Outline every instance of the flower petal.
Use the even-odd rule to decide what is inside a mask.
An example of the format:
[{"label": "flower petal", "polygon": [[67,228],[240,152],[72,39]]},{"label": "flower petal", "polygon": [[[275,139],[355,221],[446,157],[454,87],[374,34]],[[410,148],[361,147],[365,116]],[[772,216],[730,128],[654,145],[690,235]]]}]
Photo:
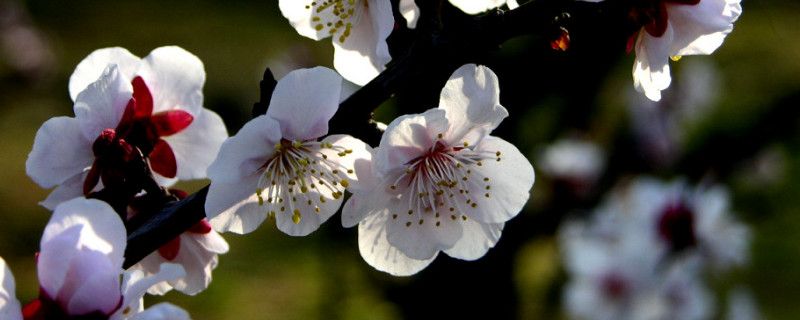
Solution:
[{"label": "flower petal", "polygon": [[471,14],[477,14],[500,6],[505,4],[506,0],[450,0],[450,3],[457,7],[466,13]]},{"label": "flower petal", "polygon": [[[331,36],[328,29],[315,27],[322,21],[337,21],[338,17],[333,14],[333,10],[322,10],[316,13],[316,7],[310,7],[311,1],[289,0],[279,0],[279,7],[282,14],[297,31],[301,35],[315,40],[319,40]],[[314,19],[315,16],[319,19]]]},{"label": "flower petal", "polygon": [[670,24],[666,31],[662,37],[653,37],[646,32],[640,32],[635,48],[636,58],[633,68],[634,87],[637,91],[642,92],[650,99],[658,102],[661,98],[661,91],[669,87],[671,81],[669,63],[670,48],[673,36],[673,30]]},{"label": "flower petal", "polygon": [[380,146],[377,150],[374,168],[376,175],[380,178],[385,174],[401,167],[405,168],[408,162],[425,154],[433,147],[438,136],[446,132],[449,126],[444,109],[431,109],[422,114],[400,116],[389,124],[380,141]]},{"label": "flower petal", "polygon": [[415,29],[420,13],[420,9],[415,4],[414,0],[400,0],[399,9],[402,16],[406,19],[407,23],[407,27],[410,29]]},{"label": "flower petal", "polygon": [[40,127],[36,134],[32,151],[30,152],[26,161],[26,172],[31,179],[43,188],[51,188],[81,173],[92,165],[94,158],[91,148],[93,141],[89,141],[83,136],[81,124],[77,119],[69,117],[56,117],[48,120]]},{"label": "flower petal", "polygon": [[301,69],[291,72],[279,81],[275,89],[266,115],[280,122],[283,138],[295,141],[303,141],[320,137],[328,133],[328,122],[337,110],[341,91],[342,78],[332,70],[324,67],[317,67],[310,69]]},{"label": "flower petal", "polygon": [[499,138],[490,136],[483,140],[475,149],[499,153],[500,161],[491,160],[483,161],[481,166],[470,166],[474,173],[489,179],[484,186],[483,181],[479,184],[474,183],[470,185],[470,195],[489,195],[487,196],[476,196],[475,201],[478,205],[473,208],[466,209],[465,213],[471,218],[486,223],[502,223],[514,217],[520,212],[530,196],[530,191],[535,179],[535,175],[532,165],[518,149],[511,144]]},{"label": "flower petal", "polygon": [[105,70],[100,79],[92,83],[83,91],[77,95],[73,109],[76,117],[80,123],[85,139],[92,142],[106,129],[113,129],[117,127],[125,112],[127,106],[132,96],[132,86],[129,79],[121,75],[116,65],[112,65]]},{"label": "flower petal", "polygon": [[499,85],[497,77],[489,68],[472,64],[468,64],[457,69],[447,82],[440,95],[440,108],[445,110],[450,126],[443,138],[452,146],[465,143],[475,144],[490,133],[508,114],[507,110],[499,104]]},{"label": "flower petal", "polygon": [[674,5],[668,6],[670,24],[674,30],[674,38],[669,55],[676,56],[706,54],[711,54],[721,45],[725,38],[733,29],[733,24],[738,18],[742,11],[740,0],[718,0],[714,1],[701,1],[697,4],[692,6],[682,5]]},{"label": "flower petal", "polygon": [[189,314],[181,308],[166,302],[162,302],[152,306],[141,312],[133,316],[130,320],[189,320],[190,318]]},{"label": "flower petal", "polygon": [[429,265],[436,257],[436,253],[428,259],[419,260],[411,258],[390,244],[386,236],[386,221],[389,216],[385,213],[371,215],[359,223],[359,250],[364,260],[370,265],[378,270],[397,276],[407,276],[415,274]]},{"label": "flower petal", "polygon": [[15,283],[13,275],[4,260],[0,256],[0,318],[11,320],[23,320],[20,302],[17,299],[15,293]]},{"label": "flower petal", "polygon": [[97,49],[79,63],[70,78],[69,85],[70,98],[75,102],[79,93],[88,87],[92,83],[98,80],[106,68],[111,64],[116,65],[122,75],[127,79],[132,79],[136,70],[139,66],[141,59],[122,47],[114,47],[110,48]]},{"label": "flower petal", "polygon": [[255,172],[253,175],[242,177],[242,179],[233,183],[228,183],[212,182],[210,186],[205,205],[208,222],[219,232],[224,232],[228,231],[242,234],[251,232],[257,228],[266,218],[266,211],[259,207],[256,192],[257,184],[261,175]]},{"label": "flower petal", "polygon": [[501,235],[504,225],[503,223],[496,224],[479,222],[472,219],[468,219],[462,223],[463,231],[463,235],[453,247],[443,251],[448,255],[454,258],[471,261],[476,260],[484,256],[489,249],[495,246]]},{"label": "flower petal", "polygon": [[370,1],[367,7],[368,11],[362,12],[353,26],[350,36],[344,37],[333,36],[334,56],[334,67],[345,79],[362,86],[377,76],[391,60],[386,40],[395,25],[390,2],[383,0],[379,1]]},{"label": "flower petal", "polygon": [[390,244],[412,259],[425,260],[434,258],[438,252],[452,248],[462,236],[463,232],[460,219],[450,219],[448,214],[434,216],[433,212],[414,212],[409,215],[408,199],[393,199],[387,204],[388,214],[393,217],[386,220],[386,237]]},{"label": "flower petal", "polygon": [[99,251],[82,251],[77,252],[71,263],[63,285],[55,298],[64,306],[69,315],[84,315],[99,311],[105,314],[110,314],[117,308],[121,300],[119,276],[122,270],[119,265],[113,265],[111,260],[106,255]]},{"label": "flower petal", "polygon": [[185,275],[183,267],[177,264],[169,263],[163,263],[160,267],[159,272],[153,275],[145,277],[144,273],[140,270],[134,270],[125,272],[123,276],[122,287],[123,302],[115,314],[111,315],[111,319],[127,318],[123,315],[132,311],[137,312],[143,310],[142,302],[142,298],[147,290],[153,285],[163,281],[167,281],[181,277]]},{"label": "flower petal", "polygon": [[[279,123],[273,119],[264,115],[262,115],[248,122],[233,136],[225,140],[220,147],[215,160],[211,163],[207,170],[209,179],[214,183],[232,183],[252,175],[262,167],[266,161],[275,155],[275,146],[279,143],[281,135]],[[198,117],[198,134],[202,133],[203,116]],[[176,149],[182,149],[182,143],[175,143]],[[168,141],[173,141],[172,137],[168,137]],[[255,192],[255,187],[251,191]]]},{"label": "flower petal", "polygon": [[199,58],[178,46],[168,46],[154,49],[150,54],[143,59],[137,74],[143,78],[151,92],[154,104],[153,113],[179,109],[184,110],[194,115],[198,114],[202,107],[203,101],[202,89],[206,78],[203,64]]},{"label": "flower petal", "polygon": [[[79,174],[73,176],[61,183],[49,194],[45,200],[38,204],[52,211],[56,206],[65,201],[84,196],[83,189],[84,182],[87,178],[89,171],[87,170]],[[103,188],[101,180],[92,191],[97,191]]]}]

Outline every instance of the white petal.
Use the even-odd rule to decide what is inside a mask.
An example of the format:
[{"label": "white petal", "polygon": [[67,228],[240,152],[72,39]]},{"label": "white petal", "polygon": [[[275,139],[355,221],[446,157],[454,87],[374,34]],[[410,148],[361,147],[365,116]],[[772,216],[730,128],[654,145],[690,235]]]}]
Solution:
[{"label": "white petal", "polygon": [[15,294],[15,283],[13,275],[4,260],[0,257],[0,319],[17,320],[23,320],[19,299],[18,301]]},{"label": "white petal", "polygon": [[184,319],[189,320],[190,318],[189,314],[184,310],[176,306],[166,302],[162,302],[152,306],[141,312],[134,315],[131,319],[134,320],[182,320]]},{"label": "white petal", "polygon": [[279,123],[268,116],[262,115],[245,124],[238,133],[223,142],[216,158],[208,168],[208,177],[215,183],[233,183],[247,176],[251,176],[271,158],[275,155],[275,146],[279,143],[281,135]]},{"label": "white petal", "polygon": [[[275,218],[278,229],[291,236],[305,236],[317,230],[321,224],[328,220],[336,211],[340,207],[342,202],[342,198],[336,199],[328,198],[321,208],[319,214],[311,210],[304,210],[297,223],[293,217],[294,213],[293,208],[306,207],[306,203],[300,203],[304,201],[299,201],[291,208],[287,203],[285,211],[272,210],[276,212]],[[320,193],[309,192],[311,199]]]},{"label": "white petal", "polygon": [[79,176],[86,168],[91,167],[94,160],[94,155],[91,148],[93,141],[89,141],[83,136],[81,124],[77,119],[69,117],[56,117],[48,120],[40,127],[36,134],[32,151],[30,152],[26,161],[26,172],[32,180],[44,188],[51,188],[75,176]]},{"label": "white petal", "polygon": [[640,31],[635,47],[636,57],[633,68],[634,87],[637,91],[642,92],[650,99],[658,102],[661,98],[661,91],[669,87],[671,80],[669,66],[668,64],[673,31],[669,24],[666,31],[662,37],[654,37],[650,35],[644,30]]},{"label": "white petal", "polygon": [[258,199],[256,195],[257,184],[261,175],[257,172],[252,175],[243,177],[242,180],[231,183],[227,183],[211,182],[205,204],[205,208],[209,223],[219,232],[225,232],[229,231],[241,234],[252,232],[263,222],[266,217],[266,211],[258,205]]},{"label": "white petal", "polygon": [[202,179],[207,177],[207,170],[211,163],[216,158],[222,144],[228,136],[225,126],[221,118],[215,113],[207,109],[201,109],[198,114],[194,114],[194,119],[190,125],[182,131],[174,135],[163,137],[164,140],[168,142],[174,153],[177,165],[177,178],[182,180],[197,179]]},{"label": "white petal", "polygon": [[[463,235],[462,219],[451,219],[449,214],[441,214],[436,218],[433,212],[414,212],[409,215],[408,199],[394,199],[385,205],[389,208],[388,214],[393,217],[386,220],[386,236],[389,243],[409,257],[414,259],[425,260],[435,257],[441,251],[452,248]],[[394,220],[394,215],[398,216]]]},{"label": "white petal", "polygon": [[163,281],[167,281],[178,278],[185,276],[184,268],[177,264],[165,263],[161,265],[159,272],[151,276],[145,277],[143,272],[139,270],[126,271],[123,276],[122,287],[123,303],[115,314],[111,316],[112,319],[117,318],[124,318],[126,311],[138,311],[142,310],[142,298],[147,290],[153,285]]},{"label": "white petal", "polygon": [[334,16],[331,10],[324,10],[318,13],[314,7],[310,7],[311,1],[291,0],[279,0],[279,7],[282,14],[297,31],[301,35],[315,40],[319,40],[330,36],[329,29],[325,28],[316,29],[315,26],[320,23],[311,19],[314,17],[319,17],[321,21],[337,21],[338,17]]},{"label": "white petal", "polygon": [[390,2],[385,0],[369,1],[368,11],[364,11],[353,26],[350,36],[345,38],[343,43],[338,35],[332,38],[334,48],[334,67],[345,79],[362,86],[377,76],[391,60],[386,40],[395,25]]},{"label": "white petal", "polygon": [[81,315],[99,311],[105,314],[110,314],[117,308],[121,300],[119,276],[122,270],[119,265],[114,265],[108,256],[99,251],[84,250],[78,251],[73,258],[64,282],[55,299],[65,306],[68,314],[73,315]]},{"label": "white petal", "polygon": [[420,260],[410,258],[401,251],[391,245],[387,240],[385,228],[388,215],[387,213],[371,215],[359,224],[359,249],[362,257],[367,263],[378,270],[397,276],[407,276],[415,274],[426,267],[435,259],[436,255],[428,259]]},{"label": "white petal", "polygon": [[[469,217],[484,223],[502,223],[514,217],[520,212],[530,196],[530,190],[533,185],[535,178],[533,167],[527,159],[511,144],[499,138],[489,136],[483,140],[475,149],[493,152],[500,152],[500,162],[493,159],[483,161],[481,166],[469,166],[477,177],[483,176],[489,178],[489,181],[472,182],[469,194],[477,196],[474,200],[478,205],[473,208],[468,208],[464,211]],[[491,189],[486,189],[487,184]]]},{"label": "white petal", "polygon": [[79,63],[70,78],[69,85],[70,98],[75,101],[79,93],[85,89],[90,84],[98,80],[106,68],[111,64],[115,64],[123,76],[128,79],[132,79],[135,72],[138,69],[141,59],[122,47],[114,47],[110,48],[97,49]]},{"label": "white petal", "polygon": [[149,255],[132,268],[144,271],[148,275],[156,273],[162,263],[170,262],[180,264],[186,272],[185,276],[156,284],[148,289],[148,293],[162,295],[173,288],[187,295],[194,295],[206,289],[212,280],[212,270],[216,268],[218,261],[217,253],[225,253],[228,249],[228,244],[220,235],[212,230],[209,234],[200,234],[185,232],[179,236],[181,240],[180,246],[177,256],[172,260],[168,261],[156,251]]},{"label": "white petal", "polygon": [[132,86],[129,79],[119,73],[118,68],[114,65],[108,67],[98,81],[90,84],[86,89],[77,95],[73,109],[76,117],[79,121],[81,125],[85,139],[92,142],[106,129],[115,129],[118,125],[132,96]]},{"label": "white petal", "polygon": [[733,29],[733,24],[741,14],[740,0],[706,0],[692,6],[675,4],[667,6],[669,22],[675,33],[670,54],[674,56],[705,54],[711,54],[721,45],[725,38]]},{"label": "white petal", "polygon": [[444,110],[440,109],[431,109],[422,114],[401,116],[391,122],[382,136],[375,160],[374,168],[378,177],[400,167],[404,168],[408,162],[427,153],[435,143],[437,136],[447,131],[448,125]]},{"label": "white petal", "polygon": [[450,3],[459,8],[466,13],[471,14],[475,14],[483,12],[489,9],[496,8],[504,4],[507,0],[450,0]]},{"label": "white petal", "polygon": [[377,213],[372,211],[385,207],[383,204],[387,203],[391,196],[387,193],[379,189],[384,187],[379,184],[379,180],[374,177],[372,165],[372,158],[371,157],[355,162],[353,168],[354,172],[357,177],[357,181],[351,184],[350,190],[353,194],[345,204],[342,210],[342,225],[347,228],[353,227],[370,214]]},{"label": "white petal", "polygon": [[280,124],[284,139],[296,141],[301,141],[318,138],[328,133],[328,122],[337,110],[340,98],[342,78],[332,70],[322,67],[316,67],[311,69],[301,69],[291,72],[279,81],[273,93],[267,115],[277,120]]},{"label": "white petal", "polygon": [[408,28],[415,29],[420,13],[420,9],[415,4],[414,0],[400,0],[399,9],[402,16],[406,19]]},{"label": "white petal", "polygon": [[475,144],[490,133],[508,114],[507,110],[499,104],[499,85],[497,77],[489,68],[472,64],[468,64],[457,69],[447,82],[440,95],[440,108],[445,110],[450,127],[444,136],[449,145],[455,145],[464,143]]},{"label": "white petal", "polygon": [[465,260],[475,260],[484,256],[489,249],[495,246],[501,235],[504,224],[493,224],[481,223],[471,219],[462,222],[463,234],[461,238],[453,247],[444,251],[448,255],[454,258]]},{"label": "white petal", "polygon": [[196,116],[201,110],[203,103],[203,97],[202,90],[206,77],[203,64],[199,58],[178,46],[168,46],[154,49],[150,54],[143,59],[137,74],[143,78],[153,97],[153,113],[176,109],[184,110]]}]

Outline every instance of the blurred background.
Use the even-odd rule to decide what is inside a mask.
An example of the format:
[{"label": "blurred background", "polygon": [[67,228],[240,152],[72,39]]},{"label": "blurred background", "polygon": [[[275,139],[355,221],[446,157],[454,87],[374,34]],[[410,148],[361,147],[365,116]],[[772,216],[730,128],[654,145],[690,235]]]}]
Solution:
[{"label": "blurred background", "polygon": [[[731,189],[734,213],[753,230],[749,266],[705,279],[723,311],[725,293],[734,286],[749,289],[765,319],[789,319],[800,313],[800,196],[800,53],[800,3],[792,0],[748,0],[733,32],[714,55],[686,57],[672,64],[673,83],[658,107],[634,91],[630,72],[633,60],[618,43],[607,43],[601,27],[572,29],[572,49],[565,52],[551,51],[545,38],[525,37],[514,39],[482,60],[500,76],[501,103],[512,113],[494,133],[512,142],[532,161],[538,177],[525,210],[508,223],[499,244],[478,262],[463,262],[441,255],[432,265],[413,277],[395,278],[372,269],[361,259],[357,247],[357,229],[342,229],[337,215],[309,237],[289,237],[267,223],[249,235],[224,234],[232,250],[221,258],[210,288],[192,298],[174,291],[163,297],[147,297],[148,305],[164,299],[188,310],[194,319],[405,319],[433,315],[463,315],[526,319],[564,319],[560,292],[566,280],[555,235],[561,219],[576,212],[590,211],[617,182],[643,174],[670,180],[682,177],[694,182],[708,178]],[[320,65],[332,67],[332,45],[327,39],[318,42],[299,36],[281,15],[276,1],[125,1],[0,1],[0,166],[0,254],[8,263],[17,281],[17,295],[24,305],[38,295],[34,256],[50,212],[36,204],[49,194],[26,177],[24,164],[39,125],[51,117],[74,115],[66,84],[76,64],[95,49],[119,45],[142,57],[158,46],[178,45],[200,57],[206,67],[205,106],[222,115],[231,136],[250,118],[250,110],[259,97],[258,83],[268,66],[278,79],[293,69]],[[597,182],[579,192],[563,190],[563,179],[546,164],[546,149],[565,137],[598,144]],[[404,97],[395,97],[377,110],[376,118],[387,123],[404,112]],[[207,185],[207,180],[179,184],[191,193]]]}]

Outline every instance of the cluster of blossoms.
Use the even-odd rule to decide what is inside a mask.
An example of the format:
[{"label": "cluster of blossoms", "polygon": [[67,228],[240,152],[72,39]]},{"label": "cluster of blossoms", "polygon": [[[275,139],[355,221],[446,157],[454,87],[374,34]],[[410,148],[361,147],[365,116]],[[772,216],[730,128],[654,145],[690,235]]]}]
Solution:
[{"label": "cluster of blossoms", "polygon": [[564,302],[567,313],[574,319],[707,319],[714,313],[711,294],[703,285],[701,279],[704,272],[717,272],[744,265],[747,259],[749,232],[747,228],[733,219],[729,212],[729,195],[722,186],[700,186],[692,188],[682,182],[664,183],[651,178],[639,178],[615,190],[598,208],[588,222],[573,222],[563,225],[559,234],[565,266],[571,278],[564,291]]},{"label": "cluster of blossoms", "polygon": [[[23,307],[16,299],[14,278],[0,258],[0,317],[12,319],[91,317],[114,319],[185,319],[188,313],[167,303],[143,310],[143,294],[163,294],[174,289],[193,296],[208,287],[220,254],[228,252],[228,245],[217,232],[251,233],[269,218],[285,234],[305,237],[340,210],[343,227],[358,226],[358,246],[365,261],[378,270],[397,276],[413,275],[428,266],[442,252],[456,259],[477,260],[498,243],[506,222],[518,215],[529,199],[535,176],[532,165],[514,145],[490,134],[509,113],[500,103],[498,78],[489,68],[468,63],[455,71],[441,90],[438,107],[422,113],[400,116],[386,126],[378,146],[373,148],[352,135],[330,134],[328,123],[349,94],[345,79],[362,86],[374,79],[392,59],[386,40],[396,26],[390,0],[280,1],[280,10],[301,35],[314,39],[333,38],[335,71],[322,67],[292,71],[276,83],[267,109],[230,138],[220,116],[203,107],[204,68],[199,58],[178,47],[159,47],[142,59],[119,47],[97,50],[79,63],[68,84],[75,117],[55,117],[42,124],[26,163],[27,174],[43,188],[55,188],[41,204],[54,212],[42,238],[37,263],[41,292],[39,298]],[[565,296],[569,314],[578,318],[609,319],[659,318],[667,313],[682,318],[702,318],[710,314],[708,293],[697,279],[706,265],[719,269],[744,264],[748,231],[727,216],[727,194],[720,187],[691,189],[682,183],[664,184],[643,178],[612,195],[596,214],[591,224],[571,223],[561,230],[567,269],[573,277]],[[712,53],[722,42],[741,12],[738,0],[659,0],[637,2],[629,14],[637,29],[629,42],[636,51],[634,86],[654,101],[670,83],[668,57]],[[206,217],[125,271],[123,267],[127,236],[154,217],[167,203],[187,198],[185,191],[167,189],[179,180],[211,179],[204,205]],[[546,155],[547,171],[579,189],[595,185],[605,157],[596,146],[573,141]],[[449,0],[452,5],[471,15],[502,6],[517,8],[516,0]],[[397,3],[410,28],[415,25],[420,12],[412,0]],[[580,154],[567,152],[578,145]]]}]

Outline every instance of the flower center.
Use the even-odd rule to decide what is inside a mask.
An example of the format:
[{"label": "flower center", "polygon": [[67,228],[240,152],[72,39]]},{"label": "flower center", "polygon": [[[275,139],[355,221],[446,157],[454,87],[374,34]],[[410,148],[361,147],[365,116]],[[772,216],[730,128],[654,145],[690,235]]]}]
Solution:
[{"label": "flower center", "polygon": [[693,213],[681,202],[677,202],[669,205],[663,212],[658,222],[658,229],[660,236],[668,242],[672,250],[676,252],[695,245],[696,239],[694,229]]},{"label": "flower center", "polygon": [[[485,161],[501,161],[500,152],[496,152],[471,148],[465,142],[463,147],[448,147],[440,140],[443,134],[439,134],[436,142],[428,153],[409,162],[405,171],[399,173],[395,181],[390,187],[393,193],[401,194],[401,201],[408,201],[408,220],[405,226],[410,227],[415,223],[410,220],[417,219],[416,224],[424,225],[426,218],[432,220],[436,227],[440,227],[442,222],[462,220],[466,221],[467,217],[464,213],[479,206],[481,198],[491,198],[491,189],[490,178],[482,174],[477,168],[483,166]],[[391,216],[396,220],[400,216],[396,213]]]},{"label": "flower center", "polygon": [[602,279],[600,284],[602,293],[607,297],[613,300],[617,300],[622,299],[628,294],[629,289],[629,285],[626,278],[616,273],[611,273],[605,275]]},{"label": "flower center", "polygon": [[277,153],[262,166],[263,172],[258,182],[258,186],[255,192],[258,198],[259,206],[265,207],[268,218],[275,218],[275,215],[290,211],[294,223],[300,223],[302,214],[312,211],[317,213],[321,211],[320,207],[330,199],[338,200],[343,196],[343,192],[350,184],[344,173],[353,174],[353,168],[346,168],[337,161],[329,159],[328,152],[342,158],[350,154],[354,151],[326,142],[320,142],[311,140],[302,142],[283,139],[275,147]]},{"label": "flower center", "polygon": [[365,0],[329,0],[325,1],[313,1],[304,7],[312,12],[312,20],[315,30],[320,31],[327,29],[330,35],[338,35],[338,39],[340,43],[344,43],[346,39],[350,36],[354,22],[358,20],[358,16],[360,15],[363,8],[368,7],[368,2]]}]

